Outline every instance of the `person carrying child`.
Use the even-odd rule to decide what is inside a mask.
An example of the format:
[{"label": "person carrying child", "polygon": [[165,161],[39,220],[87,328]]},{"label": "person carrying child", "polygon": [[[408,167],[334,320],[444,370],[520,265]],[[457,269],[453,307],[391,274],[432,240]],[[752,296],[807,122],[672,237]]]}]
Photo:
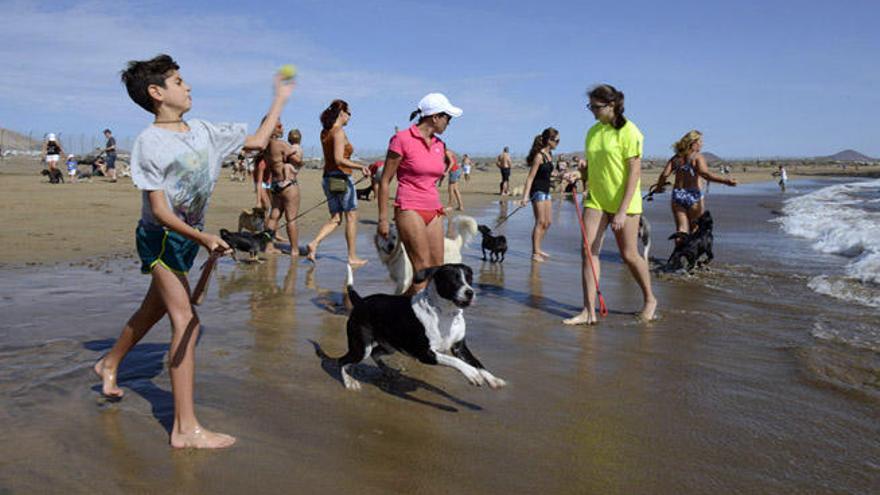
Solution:
[{"label": "person carrying child", "polygon": [[184,122],[183,115],[191,109],[190,86],[183,80],[177,63],[168,55],[160,55],[150,60],[129,62],[121,77],[129,95],[135,103],[154,115],[154,122],[135,139],[131,154],[131,175],[135,186],[142,190],[143,207],[136,231],[137,250],[142,262],[141,272],[151,275],[151,284],[138,310],[131,316],[110,352],[95,363],[94,370],[103,381],[102,392],[109,397],[121,398],[123,394],[117,383],[117,370],[126,355],[166,313],[172,325],[169,366],[174,402],[174,419],[170,437],[171,446],[177,448],[222,448],[232,446],[235,437],[203,429],[194,411],[195,346],[199,332],[199,319],[191,302],[190,288],[186,275],[192,266],[200,245],[213,254],[226,253],[230,248],[220,237],[202,231],[207,204],[219,175],[223,158],[239,148],[262,149],[267,146],[272,129],[293,89],[293,83],[284,84],[281,74],[275,77],[275,95],[266,120],[255,135],[247,136],[245,124],[215,124],[195,118]]}]

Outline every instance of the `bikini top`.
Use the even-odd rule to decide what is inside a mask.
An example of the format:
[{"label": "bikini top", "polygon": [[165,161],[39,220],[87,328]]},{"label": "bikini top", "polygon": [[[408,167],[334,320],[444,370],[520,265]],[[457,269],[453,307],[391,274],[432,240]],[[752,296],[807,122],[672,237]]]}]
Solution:
[{"label": "bikini top", "polygon": [[685,163],[675,166],[674,169],[676,172],[680,170],[692,176],[692,177],[696,175],[696,170],[692,163],[688,161],[683,162]]}]

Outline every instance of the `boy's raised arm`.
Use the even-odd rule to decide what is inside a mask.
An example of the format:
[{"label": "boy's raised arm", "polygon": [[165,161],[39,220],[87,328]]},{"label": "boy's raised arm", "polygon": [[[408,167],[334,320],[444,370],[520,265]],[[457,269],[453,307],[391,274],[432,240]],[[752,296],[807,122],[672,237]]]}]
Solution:
[{"label": "boy's raised arm", "polygon": [[265,148],[269,142],[276,122],[279,120],[281,113],[295,86],[293,80],[287,83],[281,74],[276,74],[274,78],[274,98],[266,117],[262,124],[254,134],[250,135],[245,138],[244,148],[251,150],[260,150]]}]

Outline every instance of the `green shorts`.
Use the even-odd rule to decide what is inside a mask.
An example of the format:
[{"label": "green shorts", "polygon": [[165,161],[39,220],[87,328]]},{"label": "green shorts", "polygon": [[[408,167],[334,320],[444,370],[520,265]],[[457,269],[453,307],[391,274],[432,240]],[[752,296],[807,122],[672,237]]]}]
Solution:
[{"label": "green shorts", "polygon": [[138,224],[136,231],[137,251],[142,263],[141,270],[143,274],[150,274],[156,265],[160,264],[174,273],[185,275],[190,270],[199,251],[199,244],[175,232],[166,230],[149,230]]}]

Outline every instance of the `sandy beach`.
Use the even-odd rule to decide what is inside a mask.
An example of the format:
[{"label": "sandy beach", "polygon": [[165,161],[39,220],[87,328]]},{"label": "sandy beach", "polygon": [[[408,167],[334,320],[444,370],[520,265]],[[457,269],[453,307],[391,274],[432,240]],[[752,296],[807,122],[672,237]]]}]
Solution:
[{"label": "sandy beach", "polygon": [[[122,364],[119,379],[127,394],[119,403],[102,399],[91,366],[110,346],[144,294],[150,279],[139,274],[132,238],[141,198],[129,181],[51,186],[24,164],[3,163],[0,178],[2,241],[0,352],[5,372],[0,379],[0,431],[8,446],[0,451],[0,493],[337,493],[345,490],[371,493],[869,493],[879,477],[880,338],[874,340],[878,310],[809,290],[807,281],[843,265],[835,256],[814,252],[809,241],[783,233],[778,223],[785,199],[855,179],[793,177],[788,196],[781,195],[766,169],[735,175],[743,185],[735,189],[713,184],[707,201],[716,221],[714,262],[711,270],[686,277],[667,275],[654,277],[661,320],[647,325],[634,320],[641,296],[608,235],[602,253],[602,288],[611,313],[596,327],[565,327],[560,321],[581,308],[579,234],[573,202],[557,198],[545,248],[553,257],[543,264],[530,263],[531,214],[524,209],[500,228],[512,243],[504,265],[481,262],[478,239],[463,251],[464,262],[474,268],[478,302],[467,312],[469,345],[489,370],[510,383],[501,391],[472,387],[454,370],[428,367],[400,355],[390,360],[403,374],[389,381],[366,362],[356,373],[367,383],[359,394],[344,390],[336,367],[315,354],[341,355],[346,348],[342,302],[345,251],[341,231],[325,241],[316,266],[277,255],[260,264],[238,264],[223,258],[199,314],[205,329],[197,351],[197,409],[206,426],[237,435],[239,444],[223,452],[175,452],[166,442],[173,411],[166,361],[170,329],[163,320]],[[490,226],[516,206],[496,196],[498,172],[477,172],[463,188],[467,213]],[[363,204],[357,250],[371,261],[354,275],[360,293],[389,292],[392,286],[371,245],[376,203]],[[207,230],[236,226],[239,211],[253,202],[251,185],[230,182],[224,171],[209,208]],[[645,207],[654,229],[655,257],[669,256],[672,225],[667,193]],[[304,172],[303,208],[321,200],[317,171]],[[301,242],[309,239],[327,216],[321,208],[302,222]],[[512,186],[522,183],[526,170],[514,171]],[[655,171],[647,171],[642,184],[652,183]]]}]

